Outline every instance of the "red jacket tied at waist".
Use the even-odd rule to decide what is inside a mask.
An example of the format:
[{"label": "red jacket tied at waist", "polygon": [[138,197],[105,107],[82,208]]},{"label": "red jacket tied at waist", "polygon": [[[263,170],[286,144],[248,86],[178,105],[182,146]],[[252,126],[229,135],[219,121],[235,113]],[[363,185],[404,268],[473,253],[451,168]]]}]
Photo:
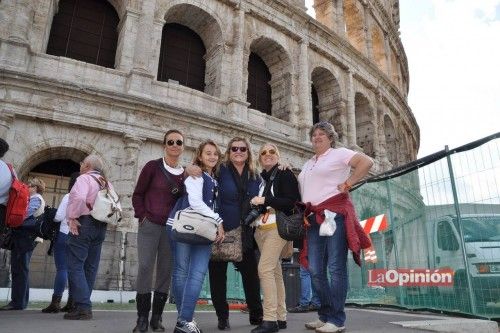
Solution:
[{"label": "red jacket tied at waist", "polygon": [[[311,213],[315,213],[316,221],[319,225],[324,221],[325,217],[324,210],[327,209],[331,211],[344,216],[344,222],[348,248],[352,251],[354,260],[358,266],[361,266],[360,254],[361,249],[365,249],[371,246],[371,241],[364,231],[360,224],[352,202],[348,193],[340,193],[340,194],[333,196],[315,206],[310,203],[306,203],[305,217]],[[308,267],[307,254],[307,240],[304,238],[304,245],[299,257],[299,261],[302,266]]]}]

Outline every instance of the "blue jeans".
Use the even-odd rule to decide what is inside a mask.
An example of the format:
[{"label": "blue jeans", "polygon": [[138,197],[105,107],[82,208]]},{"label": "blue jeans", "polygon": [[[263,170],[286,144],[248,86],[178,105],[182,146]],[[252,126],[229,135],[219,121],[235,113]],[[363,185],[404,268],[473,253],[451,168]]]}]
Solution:
[{"label": "blue jeans", "polygon": [[174,241],[175,251],[174,267],[172,281],[173,289],[178,315],[178,320],[192,321],[196,303],[199,297],[208,267],[209,260],[211,255],[211,245],[192,245]]},{"label": "blue jeans", "polygon": [[300,270],[301,292],[301,296],[299,302],[299,306],[308,306],[309,304],[320,307],[320,300],[317,294],[312,287],[311,276],[308,270],[302,266],[300,266]]},{"label": "blue jeans", "polygon": [[[347,267],[347,256],[348,250],[345,230],[344,219],[342,215],[337,215],[335,219],[337,228],[333,236],[319,236],[319,223],[312,223],[307,235],[308,249],[309,270],[311,275],[313,288],[319,296],[321,304],[318,314],[321,321],[332,323],[339,327],[344,325],[346,319],[346,315],[344,309],[348,286]],[[327,269],[330,277],[330,281],[328,280]]]},{"label": "blue jeans", "polygon": [[86,310],[90,310],[92,306],[90,298],[98,270],[102,244],[105,238],[107,224],[92,219],[90,215],[80,216],[79,221],[81,225],[79,228],[79,235],[70,234],[67,243],[67,260],[70,288],[76,308]]},{"label": "blue jeans", "polygon": [[54,296],[62,296],[67,284],[68,278],[66,244],[69,235],[59,232],[53,249],[54,253],[54,258],[56,269],[56,274],[54,282]]},{"label": "blue jeans", "polygon": [[26,308],[28,304],[29,298],[29,265],[33,250],[29,251],[19,251],[19,249],[15,247],[11,250],[11,263],[12,285],[12,292],[10,305],[17,309],[21,310]]}]

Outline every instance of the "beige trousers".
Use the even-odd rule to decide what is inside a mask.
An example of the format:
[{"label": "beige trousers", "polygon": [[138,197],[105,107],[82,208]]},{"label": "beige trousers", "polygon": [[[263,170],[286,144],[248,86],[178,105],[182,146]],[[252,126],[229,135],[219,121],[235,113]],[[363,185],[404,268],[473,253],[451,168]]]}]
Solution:
[{"label": "beige trousers", "polygon": [[285,288],[283,279],[280,255],[287,242],[279,236],[277,228],[269,228],[265,229],[257,228],[255,232],[255,239],[258,245],[261,254],[258,266],[258,271],[261,287],[263,294],[263,320],[267,321],[286,320]]}]

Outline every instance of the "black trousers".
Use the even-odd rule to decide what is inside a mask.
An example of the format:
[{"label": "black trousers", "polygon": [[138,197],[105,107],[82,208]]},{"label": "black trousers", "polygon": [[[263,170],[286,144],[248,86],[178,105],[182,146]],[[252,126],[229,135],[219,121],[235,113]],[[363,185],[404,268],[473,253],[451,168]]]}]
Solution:
[{"label": "black trousers", "polygon": [[[249,310],[251,319],[258,319],[263,317],[263,310],[260,295],[260,282],[257,268],[258,266],[254,251],[243,252],[243,260],[234,264],[237,269],[241,273],[246,302]],[[209,261],[209,274],[211,297],[218,319],[227,319],[229,315],[229,307],[227,301],[227,262],[223,262]]]},{"label": "black trousers", "polygon": [[0,233],[2,233],[4,231],[5,225],[6,210],[6,206],[4,205],[0,205]]}]

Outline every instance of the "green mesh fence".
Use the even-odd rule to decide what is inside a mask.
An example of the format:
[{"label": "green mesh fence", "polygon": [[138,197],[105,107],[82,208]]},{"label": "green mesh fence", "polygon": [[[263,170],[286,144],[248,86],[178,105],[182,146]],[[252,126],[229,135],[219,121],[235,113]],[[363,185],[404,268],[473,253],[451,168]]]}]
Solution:
[{"label": "green mesh fence", "polygon": [[363,304],[380,304],[395,305],[413,309],[422,308],[460,312],[490,318],[500,318],[500,139],[499,133],[451,151],[445,150],[392,171],[372,178],[351,193],[360,219],[370,224],[375,216],[384,214],[388,228],[373,227],[371,235],[374,252],[365,251],[362,269],[355,265],[353,261],[349,262],[350,286],[348,302]]}]

